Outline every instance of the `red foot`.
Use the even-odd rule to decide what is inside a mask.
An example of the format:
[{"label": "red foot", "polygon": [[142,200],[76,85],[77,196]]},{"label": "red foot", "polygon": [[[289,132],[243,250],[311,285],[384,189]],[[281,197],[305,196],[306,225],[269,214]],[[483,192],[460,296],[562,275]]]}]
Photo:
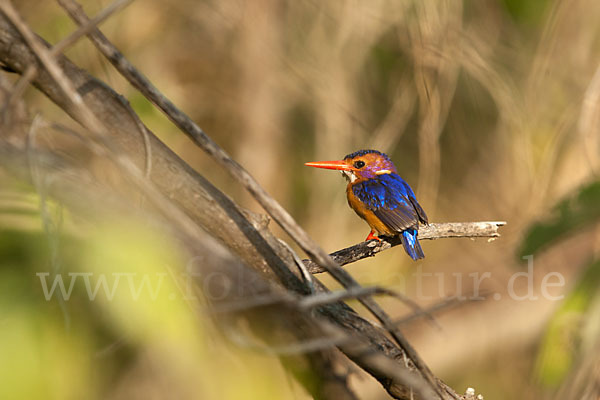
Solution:
[{"label": "red foot", "polygon": [[382,240],[378,237],[374,235],[374,230],[371,230],[371,231],[365,240],[365,241],[376,240],[380,241]]}]

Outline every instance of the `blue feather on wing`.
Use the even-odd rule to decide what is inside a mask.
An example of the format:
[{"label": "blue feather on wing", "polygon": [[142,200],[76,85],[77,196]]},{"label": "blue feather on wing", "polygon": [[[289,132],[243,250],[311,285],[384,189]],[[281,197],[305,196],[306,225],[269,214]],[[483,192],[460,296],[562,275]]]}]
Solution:
[{"label": "blue feather on wing", "polygon": [[414,260],[425,257],[417,238],[417,230],[419,223],[427,224],[427,217],[424,211],[417,201],[414,192],[406,182],[398,175],[394,173],[380,175],[376,178],[358,182],[352,186],[353,194],[357,197],[391,230],[402,234],[401,239],[406,251]]}]

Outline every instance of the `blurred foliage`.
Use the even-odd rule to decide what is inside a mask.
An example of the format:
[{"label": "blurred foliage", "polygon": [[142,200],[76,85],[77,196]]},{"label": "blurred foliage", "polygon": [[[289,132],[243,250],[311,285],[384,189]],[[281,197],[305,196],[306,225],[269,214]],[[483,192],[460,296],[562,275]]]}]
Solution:
[{"label": "blurred foliage", "polygon": [[[135,218],[105,216],[102,223],[74,225],[69,216],[57,231],[41,229],[44,224],[57,225],[55,220],[44,220],[28,211],[32,201],[39,200],[33,193],[13,189],[4,181],[0,203],[11,203],[12,207],[1,207],[0,218],[3,222],[0,232],[0,327],[0,378],[0,399],[104,399],[171,398],[238,399],[288,398],[289,388],[276,359],[231,347],[205,314],[197,312],[202,308],[195,291],[188,293],[185,271],[185,253],[170,240]],[[38,229],[30,229],[31,223],[35,223]],[[6,215],[14,217],[9,223]],[[47,208],[60,207],[55,203]]]},{"label": "blurred foliage", "polygon": [[[598,329],[595,329],[594,339],[583,347],[587,323],[597,320],[592,313],[599,313],[600,309],[592,307],[594,300],[600,297],[600,261],[595,260],[587,263],[559,308],[550,319],[542,339],[536,362],[536,376],[542,385],[552,388],[559,387],[573,370],[577,363],[586,356],[585,350],[594,348],[597,343]],[[519,257],[535,254],[572,235],[579,233],[587,227],[598,225],[600,218],[600,182],[593,182],[580,188],[554,206],[548,217],[532,225],[528,230],[518,253]]]},{"label": "blurred foliage", "polygon": [[571,195],[554,206],[550,212],[550,216],[532,225],[526,233],[518,252],[519,258],[539,252],[540,250],[585,228],[597,224],[600,219],[600,182],[594,182],[580,188]]},{"label": "blurred foliage", "polygon": [[502,0],[502,2],[511,16],[518,22],[529,27],[534,28],[540,24],[543,20],[543,17],[547,11],[552,2],[548,0],[531,0],[527,1],[519,0]]},{"label": "blurred foliage", "polygon": [[[537,359],[536,368],[536,374],[542,385],[554,388],[560,385],[571,371],[576,361],[582,358],[585,354],[584,350],[593,348],[593,346],[582,346],[583,334],[586,330],[585,327],[588,322],[596,319],[590,316],[590,312],[600,312],[600,310],[591,310],[590,306],[594,304],[594,300],[600,296],[600,261],[595,261],[586,266],[582,274],[550,321],[543,338]],[[596,339],[599,332],[596,327]]]}]

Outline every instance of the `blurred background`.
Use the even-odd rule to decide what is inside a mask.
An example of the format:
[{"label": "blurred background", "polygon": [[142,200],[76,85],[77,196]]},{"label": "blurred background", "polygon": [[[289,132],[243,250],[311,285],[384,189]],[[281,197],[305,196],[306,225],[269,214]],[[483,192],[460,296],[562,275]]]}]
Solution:
[{"label": "blurred background", "polygon": [[[452,239],[423,242],[426,259],[415,264],[398,248],[346,267],[361,283],[387,286],[407,293],[424,307],[452,296],[472,297],[475,279],[481,279],[480,291],[488,293],[487,300],[469,302],[437,315],[437,325],[417,321],[403,326],[407,336],[435,373],[460,393],[471,385],[487,399],[582,399],[600,385],[599,345],[600,315],[598,256],[600,249],[598,172],[600,168],[600,3],[592,0],[448,0],[354,1],[272,0],[238,1],[137,1],[104,24],[101,29],[144,74],[254,176],[326,250],[333,251],[363,241],[370,229],[346,205],[344,179],[337,173],[304,167],[303,162],[339,159],[355,150],[373,148],[390,154],[401,175],[413,187],[431,222],[508,221],[497,241]],[[109,221],[100,233],[69,215],[61,216],[52,202],[40,218],[40,194],[3,173],[0,191],[1,304],[7,314],[0,318],[0,353],[18,354],[19,365],[0,365],[0,372],[23,385],[0,386],[0,398],[101,398],[105,399],[160,398],[308,398],[302,388],[285,374],[276,357],[237,348],[210,330],[210,323],[193,313],[188,303],[159,298],[156,302],[89,302],[78,285],[72,302],[45,301],[37,271],[91,272],[127,265],[162,273],[165,265],[186,265],[177,246],[145,233],[143,221]],[[246,208],[261,211],[248,195],[118,75],[85,39],[66,53],[69,58],[128,98],[146,125],[194,168]],[[22,0],[15,4],[30,25],[47,41],[54,44],[76,28],[56,3]],[[33,88],[25,94],[31,110],[67,124],[67,117]],[[389,398],[375,380],[356,371],[351,384],[361,398]],[[394,316],[401,317],[409,312],[394,299],[381,298],[382,306]],[[94,15],[111,2],[92,0],[82,2],[88,15]],[[241,379],[238,386],[223,384],[233,369]],[[144,254],[143,258],[122,259],[123,254]],[[287,240],[284,233],[271,223],[276,234]]]}]

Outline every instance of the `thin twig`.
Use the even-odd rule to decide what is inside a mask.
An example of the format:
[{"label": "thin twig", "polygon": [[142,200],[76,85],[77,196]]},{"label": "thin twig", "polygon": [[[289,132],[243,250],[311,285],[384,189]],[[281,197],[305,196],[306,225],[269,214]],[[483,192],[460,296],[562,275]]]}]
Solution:
[{"label": "thin twig", "polygon": [[243,334],[241,329],[233,329],[222,324],[223,330],[227,338],[240,347],[248,348],[272,355],[294,355],[307,353],[331,348],[343,344],[348,343],[354,340],[350,335],[342,334],[332,336],[318,337],[291,343],[287,343],[284,345],[266,345],[250,339],[248,336]]},{"label": "thin twig", "polygon": [[474,298],[468,296],[463,298],[454,296],[443,300],[431,306],[424,309],[424,312],[417,311],[411,314],[399,319],[394,322],[398,326],[407,324],[419,318],[426,316],[430,316],[440,311],[444,310],[448,310],[461,305],[474,301],[482,301],[481,297],[487,297],[483,294],[481,294],[480,297]]},{"label": "thin twig", "polygon": [[495,238],[501,236],[497,229],[500,227],[506,225],[506,221],[484,221],[482,222],[457,222],[431,223],[425,226],[419,228],[418,236],[420,240],[424,239],[455,238],[463,237],[467,238],[480,237],[484,237]]},{"label": "thin twig", "polygon": [[81,24],[78,29],[62,40],[54,46],[51,51],[53,56],[61,53],[69,47],[73,45],[82,37],[86,35],[117,12],[121,10],[133,2],[133,0],[115,0],[115,1],[99,12],[95,17],[91,19],[85,24]]},{"label": "thin twig", "polygon": [[419,395],[418,399],[431,399],[435,397],[435,393],[425,380],[418,375],[397,367],[397,362],[380,353],[374,351],[358,337],[354,335],[348,335],[335,326],[319,319],[320,326],[328,336],[316,338],[290,344],[279,346],[265,345],[249,339],[247,336],[241,334],[239,329],[225,329],[225,335],[237,345],[270,354],[279,355],[286,355],[301,354],[325,349],[346,344],[353,344],[345,347],[351,349],[351,356],[361,359],[372,368],[409,388]]},{"label": "thin twig", "polygon": [[[90,20],[85,24],[83,24],[75,31],[55,45],[50,50],[50,55],[54,57],[59,54],[63,53],[66,49],[75,44],[79,39],[87,34],[93,29],[105,21],[112,15],[130,4],[134,0],[116,0],[104,9],[95,17]],[[30,64],[15,85],[10,97],[6,103],[2,112],[4,113],[15,101],[21,97],[26,89],[37,73],[35,64]]]},{"label": "thin twig", "polygon": [[[376,286],[374,287],[356,287],[341,291],[326,292],[311,296],[305,297],[300,301],[300,307],[306,309],[317,307],[322,305],[334,303],[339,301],[373,295],[389,295],[395,297],[400,297],[403,301],[408,300],[399,294],[391,290]],[[406,301],[411,307],[415,305],[412,301]],[[415,312],[423,311],[417,305]]]},{"label": "thin twig", "polygon": [[392,290],[377,286],[370,287],[361,287],[331,292],[323,292],[306,296],[297,296],[287,292],[281,293],[272,293],[260,295],[254,295],[250,298],[233,301],[211,306],[209,312],[218,314],[245,311],[254,308],[284,303],[292,307],[296,307],[301,311],[305,311],[313,308],[346,300],[355,299],[366,296],[377,295],[386,295],[398,298],[411,307],[414,311],[414,315],[422,316],[427,314],[427,310],[423,309],[411,300],[400,294]]},{"label": "thin twig", "polygon": [[296,253],[284,240],[278,239],[279,243],[286,248],[292,257],[299,270],[301,275],[303,278],[304,282],[310,290],[310,293],[315,293],[316,289],[315,290],[315,285],[314,278],[303,261]]},{"label": "thin twig", "polygon": [[130,107],[126,107],[128,111],[136,125],[141,135],[144,144],[145,156],[145,160],[144,175],[146,179],[150,178],[152,167],[152,151],[149,136],[148,130],[142,122],[137,114]]},{"label": "thin twig", "polygon": [[[36,148],[36,142],[37,132],[43,123],[40,116],[36,114],[27,133],[26,144],[26,148],[27,162],[32,182],[39,197],[39,212],[50,252],[50,262],[52,266],[52,272],[55,276],[61,273],[62,264],[60,252],[60,238],[63,221],[62,204],[58,203],[58,210],[59,212],[56,223],[53,219],[48,208],[47,189],[47,183],[43,178],[42,174],[43,168],[40,167],[37,157],[33,156]],[[63,315],[66,330],[70,332],[71,322],[71,317],[64,298],[61,296],[58,297],[59,306]]]},{"label": "thin twig", "polygon": [[[429,240],[444,238],[467,238],[486,237],[492,240],[500,236],[498,228],[507,224],[503,221],[487,221],[485,222],[438,223],[432,223],[426,226],[420,227],[418,234],[420,240],[430,239]],[[374,256],[378,253],[401,244],[400,237],[394,237],[390,238],[384,237],[380,242],[373,240],[366,242],[362,242],[351,247],[345,248],[330,254],[331,257],[341,266],[358,261],[365,258]],[[326,272],[326,269],[311,260],[304,259],[304,262],[311,273],[316,274]]]}]

